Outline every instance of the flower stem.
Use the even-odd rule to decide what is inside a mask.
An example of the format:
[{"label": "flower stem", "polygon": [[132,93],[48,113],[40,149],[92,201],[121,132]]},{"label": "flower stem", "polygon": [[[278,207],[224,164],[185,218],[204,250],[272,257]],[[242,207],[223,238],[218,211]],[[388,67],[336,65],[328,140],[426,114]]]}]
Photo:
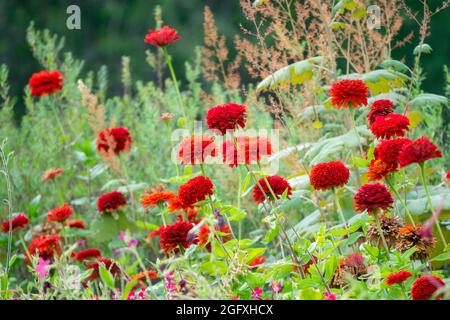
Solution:
[{"label": "flower stem", "polygon": [[186,115],[183,102],[179,88],[177,80],[172,64],[170,56],[168,55],[166,47],[161,47],[162,50],[165,58],[165,60],[169,68],[171,75],[176,91],[181,109],[182,109],[183,116],[186,117]]},{"label": "flower stem", "polygon": [[362,157],[364,154],[364,153],[362,145],[360,136],[358,132],[355,124],[353,108],[349,108],[349,111],[351,123],[358,140],[358,143],[361,155]]},{"label": "flower stem", "polygon": [[341,219],[344,224],[346,229],[348,228],[348,225],[346,220],[339,202],[339,198],[337,194],[336,190],[333,186],[332,189],[334,197],[336,207],[339,215]]},{"label": "flower stem", "polygon": [[389,248],[387,244],[386,240],[384,236],[383,229],[382,231],[381,225],[379,220],[378,215],[377,213],[373,213],[376,224],[378,232],[379,233],[382,240],[383,245],[386,251],[388,259],[390,260],[391,259],[390,257]]},{"label": "flower stem", "polygon": [[[432,215],[434,215],[434,210],[429,192],[427,184],[425,177],[425,162],[421,162],[419,165],[420,167],[421,177],[422,181],[430,208]],[[438,231],[440,237],[444,246],[448,246],[444,235],[442,230],[440,226],[439,220],[440,219],[436,218],[436,224]]]},{"label": "flower stem", "polygon": [[415,222],[405,202],[401,196],[396,189],[394,185],[389,178],[390,177],[386,177],[385,180],[387,184],[401,203],[404,208],[407,215],[413,225],[414,226],[415,226]]}]

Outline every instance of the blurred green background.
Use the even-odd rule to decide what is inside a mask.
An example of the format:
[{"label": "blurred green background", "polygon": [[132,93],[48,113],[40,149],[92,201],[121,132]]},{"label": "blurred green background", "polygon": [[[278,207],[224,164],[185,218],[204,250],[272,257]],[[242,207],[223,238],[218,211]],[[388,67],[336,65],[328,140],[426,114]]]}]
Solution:
[{"label": "blurred green background", "polygon": [[[26,30],[31,21],[34,21],[37,29],[47,28],[56,33],[65,36],[66,41],[65,50],[73,52],[77,58],[86,60],[84,71],[97,70],[103,65],[107,65],[109,72],[109,94],[119,91],[121,87],[120,83],[121,55],[130,56],[133,79],[151,80],[151,73],[145,62],[145,50],[150,47],[142,41],[148,29],[154,27],[153,11],[156,5],[161,5],[165,23],[177,29],[184,40],[170,47],[170,53],[174,56],[175,70],[183,82],[184,61],[193,59],[195,46],[203,44],[203,8],[206,4],[212,9],[220,32],[225,34],[232,54],[232,39],[235,34],[241,34],[240,24],[246,24],[245,18],[241,10],[238,0],[146,0],[124,1],[118,0],[58,1],[23,0],[19,1],[0,0],[0,63],[5,63],[10,67],[11,87],[12,93],[20,97],[30,75],[41,68],[32,56],[26,41]],[[426,41],[433,49],[432,54],[423,56],[423,65],[427,78],[424,83],[424,89],[429,92],[443,94],[445,81],[443,71],[443,64],[449,65],[450,50],[449,39],[450,10],[447,9],[433,17],[430,36]],[[399,40],[414,29],[415,36],[412,42],[394,52],[394,59],[405,59],[407,63],[412,64],[412,50],[417,44],[417,24],[406,18]],[[66,26],[67,6],[77,4],[81,9],[81,30],[68,30]],[[421,5],[419,0],[405,1],[415,10],[420,10]],[[16,108],[18,119],[25,111],[23,105],[19,99]],[[250,80],[244,76],[244,81]]]}]

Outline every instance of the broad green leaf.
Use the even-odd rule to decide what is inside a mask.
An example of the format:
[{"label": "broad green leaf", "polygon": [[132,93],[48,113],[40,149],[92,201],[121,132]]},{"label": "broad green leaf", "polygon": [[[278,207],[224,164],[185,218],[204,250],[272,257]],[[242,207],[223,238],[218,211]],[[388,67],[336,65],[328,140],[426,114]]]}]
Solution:
[{"label": "broad green leaf", "polygon": [[418,55],[419,53],[423,53],[427,54],[431,53],[432,49],[431,46],[425,43],[422,44],[417,46],[416,46],[413,52],[415,54],[413,55]]},{"label": "broad green leaf", "polygon": [[387,69],[391,68],[395,70],[403,73],[407,71],[409,71],[409,67],[401,62],[397,60],[391,59],[386,59],[388,60],[384,60],[380,65],[383,69]]},{"label": "broad green leaf", "polygon": [[371,71],[362,75],[361,78],[366,84],[370,89],[372,94],[375,95],[392,91],[397,88],[402,88],[406,86],[406,81],[409,77],[397,71],[380,69],[378,70]]},{"label": "broad green leaf", "polygon": [[116,289],[115,288],[115,283],[113,275],[111,274],[109,270],[107,270],[103,264],[100,264],[99,267],[99,274],[102,281],[112,290]]},{"label": "broad green leaf", "polygon": [[426,93],[422,93],[424,94],[420,94],[410,101],[410,105],[414,108],[416,108],[420,110],[423,105],[447,105],[448,101],[448,99],[444,96],[442,96],[434,94]]}]

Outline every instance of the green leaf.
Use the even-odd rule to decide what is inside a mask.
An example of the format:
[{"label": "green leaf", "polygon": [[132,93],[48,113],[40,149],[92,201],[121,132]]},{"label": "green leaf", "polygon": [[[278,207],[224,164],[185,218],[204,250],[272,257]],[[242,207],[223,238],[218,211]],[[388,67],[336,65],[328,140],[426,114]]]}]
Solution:
[{"label": "green leaf", "polygon": [[366,84],[370,88],[372,95],[377,95],[383,93],[387,93],[392,91],[397,88],[402,88],[406,87],[406,80],[409,78],[405,74],[392,70],[379,69],[363,74],[361,78]]},{"label": "green leaf", "polygon": [[379,65],[384,69],[388,69],[391,68],[397,71],[401,72],[405,73],[403,72],[409,71],[409,67],[401,62],[397,60],[389,59],[385,60]]},{"label": "green leaf", "polygon": [[317,56],[308,59],[293,63],[278,70],[274,73],[266,78],[258,84],[257,91],[268,90],[273,90],[281,86],[301,84],[306,80],[311,79],[313,75],[313,68],[314,68],[323,61],[323,57]]},{"label": "green leaf", "polygon": [[127,284],[124,289],[121,298],[122,300],[126,300],[126,299],[131,291],[134,287],[136,285],[137,281],[136,279],[131,279]]},{"label": "green leaf", "polygon": [[415,54],[413,55],[418,55],[419,53],[423,53],[427,54],[431,53],[432,49],[431,46],[425,43],[422,44],[417,46],[416,46],[413,52]]},{"label": "green leaf", "polygon": [[438,255],[431,259],[431,261],[450,261],[450,252],[445,252],[447,253],[443,253]]},{"label": "green leaf", "polygon": [[245,259],[245,263],[247,264],[254,260],[255,258],[263,255],[266,249],[264,248],[251,248],[246,250],[247,254],[247,255]]},{"label": "green leaf", "polygon": [[116,289],[115,288],[115,283],[113,275],[105,268],[104,264],[100,264],[99,267],[99,274],[102,281],[112,290]]},{"label": "green leaf", "polygon": [[428,93],[424,93],[418,95],[413,99],[410,101],[410,105],[415,108],[422,109],[420,108],[424,105],[438,106],[441,105],[445,106],[448,102],[448,99],[444,96],[433,94]]}]

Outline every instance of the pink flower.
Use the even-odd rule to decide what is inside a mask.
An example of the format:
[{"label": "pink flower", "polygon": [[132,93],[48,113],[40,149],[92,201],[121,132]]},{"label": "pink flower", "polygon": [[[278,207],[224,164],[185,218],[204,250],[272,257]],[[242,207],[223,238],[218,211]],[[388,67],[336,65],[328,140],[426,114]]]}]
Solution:
[{"label": "pink flower", "polygon": [[50,265],[50,260],[46,260],[41,257],[40,257],[38,262],[35,267],[34,270],[38,275],[38,278],[41,279],[45,278],[49,273],[48,269],[49,263]]},{"label": "pink flower", "polygon": [[128,242],[127,246],[130,247],[137,247],[139,244],[138,240],[134,239],[132,239]]},{"label": "pink flower", "polygon": [[271,286],[271,290],[275,293],[280,293],[282,290],[282,286],[280,281],[274,281],[276,280],[272,281]]},{"label": "pink flower", "polygon": [[259,287],[255,287],[252,292],[252,299],[255,300],[261,300],[261,296],[263,292],[263,290]]},{"label": "pink flower", "polygon": [[336,295],[332,293],[325,292],[324,294],[325,300],[336,300]]}]

